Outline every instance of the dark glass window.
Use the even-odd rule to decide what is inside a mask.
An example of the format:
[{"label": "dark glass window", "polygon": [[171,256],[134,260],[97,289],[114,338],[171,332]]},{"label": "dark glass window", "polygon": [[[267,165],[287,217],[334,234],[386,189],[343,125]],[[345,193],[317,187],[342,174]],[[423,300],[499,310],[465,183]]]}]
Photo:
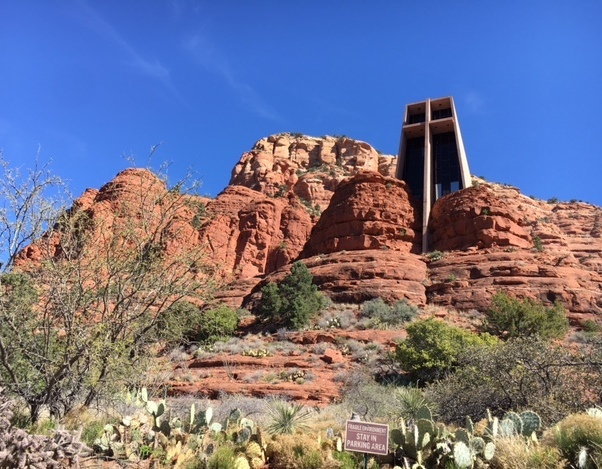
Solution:
[{"label": "dark glass window", "polygon": [[402,179],[407,182],[411,190],[413,196],[418,199],[423,199],[424,177],[424,137],[410,138],[406,141],[405,158],[404,171]]},{"label": "dark glass window", "polygon": [[433,135],[433,152],[434,200],[435,200],[456,190],[461,189],[460,166],[455,136],[454,132],[446,132],[448,133],[437,134]]},{"label": "dark glass window", "polygon": [[418,123],[425,122],[425,113],[420,113],[416,114],[411,114],[409,117],[409,124],[413,124]]},{"label": "dark glass window", "polygon": [[446,108],[448,109],[444,109],[436,110],[432,111],[432,120],[434,120],[452,117],[452,112],[451,108]]}]

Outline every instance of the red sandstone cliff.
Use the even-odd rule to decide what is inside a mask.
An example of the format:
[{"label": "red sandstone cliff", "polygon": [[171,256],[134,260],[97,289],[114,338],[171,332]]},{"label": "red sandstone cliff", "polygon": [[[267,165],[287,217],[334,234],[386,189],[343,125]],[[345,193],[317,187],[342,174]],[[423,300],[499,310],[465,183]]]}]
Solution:
[{"label": "red sandstone cliff", "polygon": [[[309,266],[320,289],[337,302],[359,302],[379,296],[390,301],[403,298],[423,307],[428,304],[452,306],[460,310],[486,310],[491,295],[499,290],[537,298],[545,302],[561,301],[569,311],[573,324],[602,315],[602,209],[585,203],[545,203],[524,196],[515,188],[475,180],[477,185],[441,198],[433,207],[429,229],[432,249],[444,253],[440,261],[421,254],[420,215],[404,182],[393,179],[396,158],[381,155],[368,144],[345,138],[317,138],[282,134],[259,140],[251,151],[244,153],[233,171],[230,185],[214,199],[194,197],[174,215],[174,234],[164,248],[173,252],[193,246],[204,246],[210,263],[216,268],[222,283],[216,299],[237,306],[254,299],[264,283],[283,277],[294,260],[301,259]],[[146,203],[166,195],[166,186],[148,171],[131,169],[123,172],[99,190],[87,190],[73,208],[87,211],[103,230],[117,230],[125,220],[136,220],[141,214],[120,214],[120,208],[144,194]],[[22,253],[21,263],[39,257],[34,244]]]}]

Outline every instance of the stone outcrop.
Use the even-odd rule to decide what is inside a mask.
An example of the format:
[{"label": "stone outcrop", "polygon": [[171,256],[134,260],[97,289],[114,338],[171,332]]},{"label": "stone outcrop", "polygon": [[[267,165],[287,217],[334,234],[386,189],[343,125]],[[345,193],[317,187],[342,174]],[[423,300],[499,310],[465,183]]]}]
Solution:
[{"label": "stone outcrop", "polygon": [[307,210],[296,197],[273,198],[243,186],[229,186],[214,200],[210,201],[203,206],[200,230],[201,241],[206,244],[212,260],[221,271],[225,280],[230,281],[264,275],[288,263],[298,255],[309,236],[312,225],[311,217]]},{"label": "stone outcrop", "polygon": [[393,177],[396,165],[396,157],[389,155],[381,155],[367,143],[343,137],[334,137],[326,136],[319,138],[305,136],[297,134],[284,133],[267,137],[256,142],[252,150],[243,154],[239,162],[232,171],[230,185],[242,185],[270,196],[282,195],[290,191],[313,206],[318,206],[322,210],[327,207],[334,191],[340,182],[362,170],[369,170]]},{"label": "stone outcrop", "polygon": [[524,227],[525,221],[522,213],[516,207],[512,199],[499,198],[488,186],[480,185],[450,194],[437,201],[432,210],[429,229],[430,233],[430,245],[432,249],[441,251],[460,250],[473,246],[480,248],[492,246],[512,246],[520,248],[530,248],[533,244],[529,231]]},{"label": "stone outcrop", "polygon": [[429,281],[427,285],[427,301],[431,304],[452,306],[461,310],[475,309],[483,312],[489,305],[492,294],[501,291],[517,296],[535,298],[547,304],[559,301],[567,308],[572,323],[577,326],[586,319],[598,319],[602,312],[602,241],[599,232],[602,215],[602,209],[585,203],[548,203],[523,196],[516,188],[491,184],[483,184],[441,199],[434,206],[431,230],[438,235],[433,247],[444,252],[443,259],[429,264]]},{"label": "stone outcrop", "polygon": [[[572,326],[579,327],[587,318],[602,322],[602,209],[583,202],[549,203],[526,197],[515,188],[474,179],[474,186],[439,199],[433,206],[429,228],[431,250],[440,252],[421,254],[421,209],[412,198],[405,183],[394,178],[396,158],[380,154],[366,143],[344,138],[316,138],[283,133],[258,141],[250,152],[244,153],[232,173],[231,184],[214,199],[190,196],[167,219],[164,248],[167,256],[198,248],[204,249],[206,262],[221,280],[213,301],[236,307],[255,304],[264,285],[284,279],[295,260],[305,262],[320,290],[337,303],[351,303],[349,313],[359,317],[359,303],[378,297],[390,303],[404,299],[430,313],[469,328],[474,327],[497,291],[537,299],[548,305],[559,300],[567,310]],[[224,392],[258,396],[280,394],[316,406],[339,400],[342,386],[334,378],[343,371],[354,373],[360,368],[338,346],[341,339],[392,349],[404,331],[321,330],[292,333],[288,339],[302,348],[279,352],[269,357],[257,357],[238,352],[190,360],[177,369],[169,391],[174,394],[202,393],[213,398]],[[171,195],[163,182],[149,171],[129,168],[99,190],[88,189],[75,203],[70,213],[85,213],[90,219],[92,247],[100,248],[119,229],[141,229],[152,216],[160,215]],[[18,268],[44,259],[39,245],[34,243],[19,254]],[[58,242],[57,232],[49,232],[45,239]]]},{"label": "stone outcrop", "polygon": [[[420,306],[426,306],[426,292],[423,282],[427,275],[426,263],[420,256],[399,251],[378,249],[374,250],[343,251],[329,254],[313,256],[302,260],[314,277],[314,283],[319,286],[319,289],[334,301],[344,303],[359,303],[379,297],[390,303],[406,298],[410,303]],[[247,306],[253,306],[260,297],[260,289],[269,282],[280,282],[290,271],[290,264],[264,278],[253,290],[246,300]]]},{"label": "stone outcrop", "polygon": [[380,249],[406,252],[419,252],[417,232],[420,228],[419,212],[412,204],[405,182],[392,178],[384,177],[377,173],[364,171],[339,185],[328,207],[313,229],[309,240],[302,253],[300,258],[343,251],[370,250]]}]

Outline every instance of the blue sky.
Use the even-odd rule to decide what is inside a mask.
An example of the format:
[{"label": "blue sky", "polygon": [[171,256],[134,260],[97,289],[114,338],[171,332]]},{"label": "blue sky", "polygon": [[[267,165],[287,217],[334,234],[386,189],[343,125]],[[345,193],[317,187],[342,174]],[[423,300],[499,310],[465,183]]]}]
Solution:
[{"label": "blue sky", "polygon": [[[541,198],[580,199],[602,206],[602,128],[602,0],[560,1],[458,1],[263,0],[252,1],[120,0],[0,0],[0,146],[6,159],[17,165],[30,165],[40,146],[42,160],[52,159],[54,171],[68,181],[76,197],[87,187],[99,187],[131,164],[125,157],[133,156],[140,167],[170,161],[170,179],[180,178],[190,166],[203,181],[202,193],[215,196],[228,184],[231,170],[243,152],[264,135],[287,131],[317,136],[339,134],[366,141],[384,153],[397,153],[403,108],[408,103],[450,95],[454,97],[472,174],[519,187],[523,193]],[[160,146],[149,161],[150,146],[161,142]]]}]

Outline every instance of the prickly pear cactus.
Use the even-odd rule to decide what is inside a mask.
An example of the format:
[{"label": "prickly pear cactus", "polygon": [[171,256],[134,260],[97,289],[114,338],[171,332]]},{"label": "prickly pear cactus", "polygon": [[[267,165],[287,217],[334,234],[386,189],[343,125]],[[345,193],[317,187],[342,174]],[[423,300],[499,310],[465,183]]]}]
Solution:
[{"label": "prickly pear cactus", "polygon": [[467,445],[468,445],[470,440],[470,436],[468,432],[464,429],[458,429],[455,433],[455,437],[456,441],[460,441]]},{"label": "prickly pear cactus", "polygon": [[505,414],[503,420],[510,420],[513,422],[514,426],[514,433],[519,435],[522,434],[523,430],[523,422],[520,415],[514,412],[510,411]]},{"label": "prickly pear cactus", "polygon": [[473,467],[473,455],[468,446],[464,442],[460,441],[454,444],[453,451],[453,457],[455,465],[460,469],[469,468]]},{"label": "prickly pear cactus", "polygon": [[251,468],[248,461],[244,456],[240,455],[235,458],[234,463],[234,469],[251,469]]},{"label": "prickly pear cactus", "polygon": [[499,435],[502,437],[511,437],[517,434],[517,431],[514,420],[505,418],[500,421],[499,428]]},{"label": "prickly pear cactus", "polygon": [[57,468],[64,467],[65,463],[70,461],[75,465],[79,465],[79,457],[84,458],[92,454],[92,450],[79,441],[79,435],[74,435],[62,430],[56,431],[53,437],[34,435],[30,435],[26,431],[12,426],[13,410],[14,402],[3,395],[2,388],[0,388],[0,468]]},{"label": "prickly pear cactus", "polygon": [[263,456],[263,451],[259,444],[257,442],[251,441],[247,446],[245,452],[246,456],[250,459],[257,458],[262,458]]},{"label": "prickly pear cactus", "polygon": [[492,442],[487,442],[483,451],[483,456],[486,461],[490,461],[493,459],[495,452],[495,448],[496,450],[495,444]]},{"label": "prickly pear cactus", "polygon": [[535,433],[541,429],[541,420],[540,416],[536,413],[532,411],[525,411],[520,414],[520,418],[522,422],[522,429],[521,433],[523,436],[530,437]]},{"label": "prickly pear cactus", "polygon": [[425,419],[423,420],[428,420],[432,421],[433,420],[432,413],[429,407],[425,406],[422,406],[417,410],[416,415],[416,420]]}]

